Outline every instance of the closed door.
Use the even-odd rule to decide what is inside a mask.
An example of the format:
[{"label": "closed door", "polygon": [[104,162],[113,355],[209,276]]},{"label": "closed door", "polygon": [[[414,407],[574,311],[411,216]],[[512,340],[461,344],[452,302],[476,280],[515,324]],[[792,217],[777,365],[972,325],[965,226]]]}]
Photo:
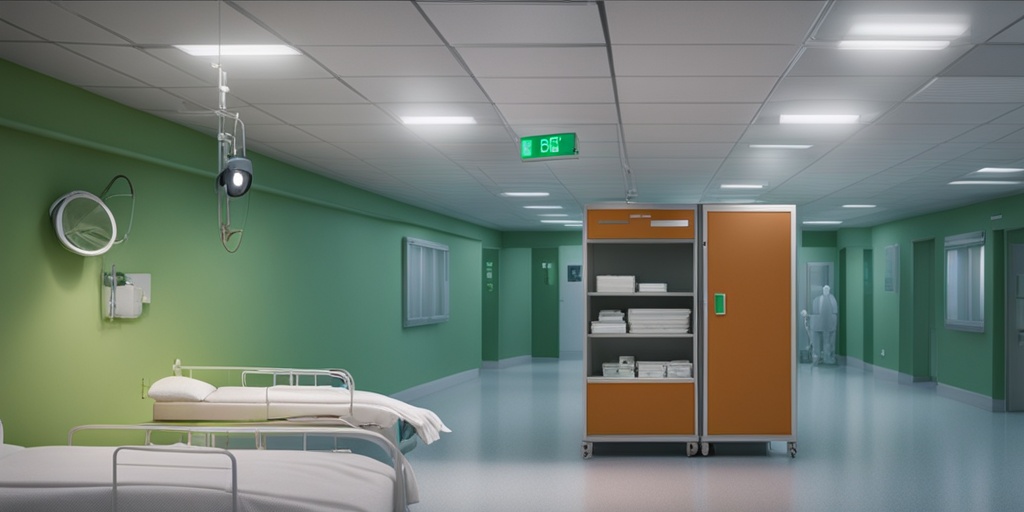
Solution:
[{"label": "closed door", "polygon": [[1006,358],[1007,362],[1007,411],[1024,411],[1024,243],[1013,243],[1013,239],[1024,240],[1024,230],[1018,230],[1010,234],[1011,240],[1009,247],[1006,290],[1007,322]]},{"label": "closed door", "polygon": [[795,353],[793,330],[794,319],[793,220],[791,211],[735,211],[728,207],[706,207],[705,240],[706,296],[708,301],[705,343],[706,379],[705,423],[707,435],[745,436],[794,435],[794,381]]}]

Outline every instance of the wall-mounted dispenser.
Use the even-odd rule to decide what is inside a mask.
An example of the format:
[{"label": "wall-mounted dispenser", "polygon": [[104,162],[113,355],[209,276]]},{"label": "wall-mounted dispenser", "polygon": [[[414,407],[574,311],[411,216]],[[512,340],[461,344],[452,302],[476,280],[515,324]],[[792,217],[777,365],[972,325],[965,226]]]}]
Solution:
[{"label": "wall-mounted dispenser", "polygon": [[104,318],[110,319],[119,318],[138,318],[142,313],[142,304],[150,302],[151,274],[128,274],[115,271],[116,267],[112,265],[110,272],[103,272],[102,279],[102,295],[101,300]]}]

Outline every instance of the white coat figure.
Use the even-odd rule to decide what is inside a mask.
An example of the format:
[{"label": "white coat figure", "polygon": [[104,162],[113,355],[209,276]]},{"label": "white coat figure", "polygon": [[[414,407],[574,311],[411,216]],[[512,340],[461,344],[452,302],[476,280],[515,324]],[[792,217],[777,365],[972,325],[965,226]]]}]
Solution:
[{"label": "white coat figure", "polygon": [[810,317],[810,330],[812,349],[812,364],[836,364],[835,338],[838,321],[838,305],[834,296],[830,294],[830,287],[826,284],[822,290],[822,294],[813,300]]}]

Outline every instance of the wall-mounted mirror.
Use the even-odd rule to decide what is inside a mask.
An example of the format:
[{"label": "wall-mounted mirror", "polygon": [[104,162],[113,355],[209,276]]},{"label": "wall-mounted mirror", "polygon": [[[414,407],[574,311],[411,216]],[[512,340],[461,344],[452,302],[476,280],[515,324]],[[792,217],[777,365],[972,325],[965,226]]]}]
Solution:
[{"label": "wall-mounted mirror", "polygon": [[[103,255],[114,245],[126,240],[133,222],[135,202],[135,191],[131,182],[125,175],[118,175],[113,178],[99,196],[83,191],[74,191],[62,196],[51,205],[49,213],[58,238],[65,247],[74,253],[85,256]],[[118,232],[116,220],[113,213],[106,203],[110,198],[129,197],[131,201],[131,213],[121,239],[117,239]],[[117,180],[124,180],[128,188],[128,193],[110,193],[113,185]]]},{"label": "wall-mounted mirror", "polygon": [[50,215],[58,238],[63,245],[72,252],[85,256],[96,256],[107,252],[114,244],[117,234],[116,222],[111,211],[103,201],[95,195],[84,191],[75,191],[62,196],[50,206]]}]

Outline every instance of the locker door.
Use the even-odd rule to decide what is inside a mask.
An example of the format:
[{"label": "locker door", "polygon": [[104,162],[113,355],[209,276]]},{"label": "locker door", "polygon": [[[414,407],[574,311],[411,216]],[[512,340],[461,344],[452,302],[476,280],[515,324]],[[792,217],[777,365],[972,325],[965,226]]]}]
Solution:
[{"label": "locker door", "polygon": [[[793,293],[794,229],[792,211],[744,211],[722,206],[722,211],[714,211],[715,207],[707,207],[705,220],[707,317],[705,345],[706,367],[706,435],[753,436],[795,435],[795,366]],[[724,314],[716,306],[715,294],[724,294]]]}]

